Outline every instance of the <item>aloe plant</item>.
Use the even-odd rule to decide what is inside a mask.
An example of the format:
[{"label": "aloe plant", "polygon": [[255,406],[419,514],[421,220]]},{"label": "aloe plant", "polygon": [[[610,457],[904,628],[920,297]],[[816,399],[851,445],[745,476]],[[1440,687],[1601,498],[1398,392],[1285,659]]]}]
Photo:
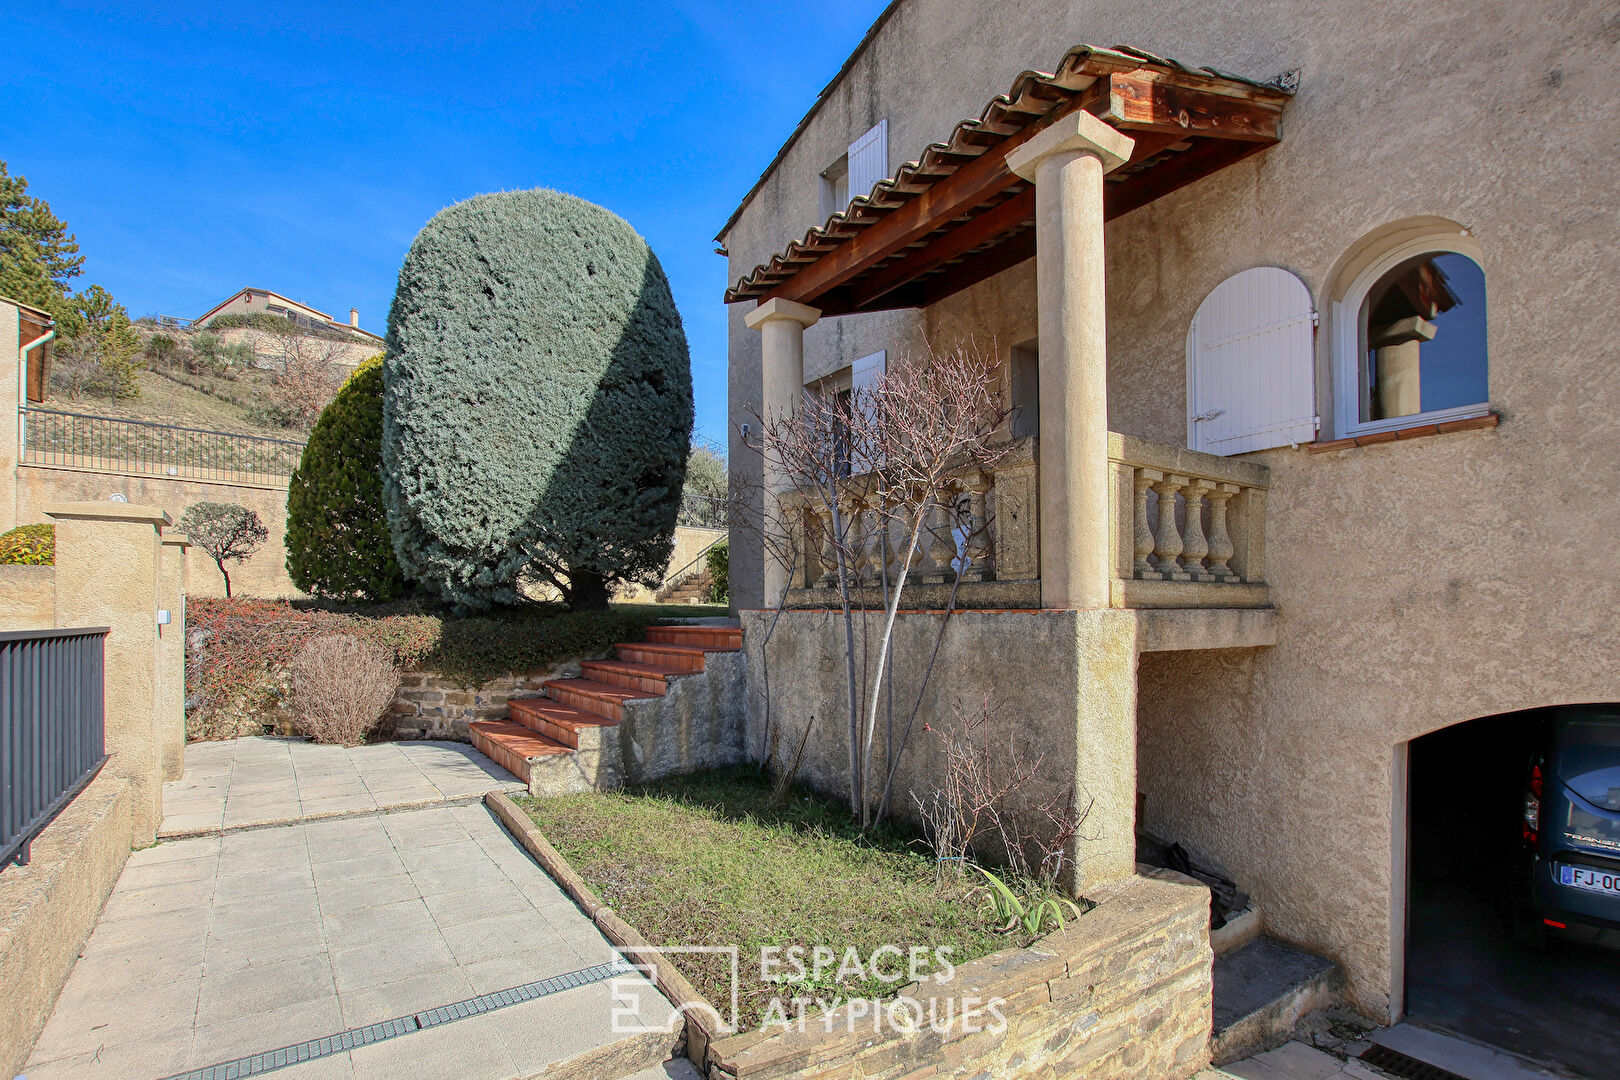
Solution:
[{"label": "aloe plant", "polygon": [[1049,913],[1061,931],[1066,926],[1062,911],[1065,906],[1078,918],[1082,913],[1077,905],[1065,898],[1053,896],[1040,897],[1027,904],[998,876],[982,867],[975,867],[987,881],[987,903],[1005,933],[1021,925],[1032,938],[1039,935]]}]

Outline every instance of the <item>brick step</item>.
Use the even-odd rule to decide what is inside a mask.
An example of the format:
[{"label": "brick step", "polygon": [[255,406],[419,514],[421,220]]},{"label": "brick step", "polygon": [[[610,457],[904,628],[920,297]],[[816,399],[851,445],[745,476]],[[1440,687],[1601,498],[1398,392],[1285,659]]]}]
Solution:
[{"label": "brick step", "polygon": [[678,669],[684,672],[701,672],[705,670],[703,655],[705,650],[702,645],[668,644],[637,642],[633,643],[620,643],[615,646],[616,655],[620,660]]},{"label": "brick step", "polygon": [[655,696],[665,695],[667,678],[691,673],[688,669],[624,660],[581,661],[582,678],[635,690],[643,690]]},{"label": "brick step", "polygon": [[510,699],[508,705],[511,720],[531,731],[571,749],[579,749],[579,730],[586,728],[612,726],[618,721],[548,698],[533,697]]},{"label": "brick step", "polygon": [[469,726],[473,745],[503,768],[526,783],[530,780],[530,759],[572,753],[570,748],[522,725],[508,720],[473,721]]},{"label": "brick step", "polygon": [[622,706],[625,701],[643,699],[653,696],[644,691],[635,690],[587,679],[552,679],[543,684],[551,698],[580,710],[598,715],[616,723],[623,720]]},{"label": "brick step", "polygon": [[742,645],[742,631],[740,627],[711,626],[661,625],[648,628],[647,642],[657,644],[679,644],[696,645],[715,651],[738,650]]}]

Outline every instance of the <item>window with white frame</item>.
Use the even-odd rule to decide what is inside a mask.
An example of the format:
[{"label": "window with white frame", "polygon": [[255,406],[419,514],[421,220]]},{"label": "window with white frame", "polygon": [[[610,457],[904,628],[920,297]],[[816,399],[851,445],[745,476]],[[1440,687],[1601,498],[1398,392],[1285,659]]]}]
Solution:
[{"label": "window with white frame", "polygon": [[1489,409],[1486,284],[1476,246],[1461,232],[1448,237],[1413,240],[1390,251],[1358,274],[1334,309],[1335,419],[1339,438],[1484,415]]},{"label": "window with white frame", "polygon": [[874,185],[888,176],[887,122],[885,118],[866,131],[847,147],[847,152],[820,173],[820,211],[823,219],[834,213],[845,211],[853,198],[869,195]]}]

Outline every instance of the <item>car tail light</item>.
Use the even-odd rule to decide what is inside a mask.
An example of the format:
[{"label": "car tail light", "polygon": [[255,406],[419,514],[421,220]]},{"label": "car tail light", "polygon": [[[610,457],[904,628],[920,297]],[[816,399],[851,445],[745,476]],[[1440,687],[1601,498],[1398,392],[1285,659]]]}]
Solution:
[{"label": "car tail light", "polygon": [[1533,850],[1539,849],[1539,838],[1541,799],[1544,786],[1542,769],[1538,763],[1533,769],[1529,782],[1529,790],[1525,797],[1521,837],[1526,846]]},{"label": "car tail light", "polygon": [[1567,925],[1565,923],[1551,919],[1544,919],[1544,925],[1561,930],[1567,929]]}]

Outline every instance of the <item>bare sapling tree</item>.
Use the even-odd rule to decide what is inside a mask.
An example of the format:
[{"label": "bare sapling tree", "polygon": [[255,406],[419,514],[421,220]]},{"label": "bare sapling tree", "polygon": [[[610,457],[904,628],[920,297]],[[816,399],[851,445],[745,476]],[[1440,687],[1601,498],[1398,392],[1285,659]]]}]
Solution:
[{"label": "bare sapling tree", "polygon": [[[858,679],[854,629],[852,589],[858,584],[853,577],[851,538],[852,515],[848,511],[853,463],[871,458],[875,441],[870,410],[859,406],[866,400],[847,393],[806,392],[795,410],[758,416],[759,432],[753,447],[761,454],[763,483],[757,499],[759,530],[767,554],[785,569],[788,586],[801,561],[809,572],[811,546],[815,546],[816,583],[836,586],[843,618],[849,770],[852,781],[850,796],[852,813],[858,813],[862,796]],[[777,603],[777,618],[786,602],[786,587]]]},{"label": "bare sapling tree", "polygon": [[[899,744],[892,737],[892,666],[894,627],[907,583],[916,579],[925,539],[937,539],[954,550],[949,571],[951,607],[965,564],[965,551],[989,522],[968,520],[958,510],[964,475],[991,471],[1008,450],[1003,434],[1010,412],[1002,395],[993,349],[987,353],[970,340],[948,351],[927,345],[866,385],[840,394],[807,393],[800,408],[791,414],[761,417],[756,446],[763,459],[766,490],[757,501],[765,508],[758,529],[766,555],[786,567],[815,565],[820,574],[805,583],[836,589],[843,618],[848,770],[852,814],[864,825],[873,825],[887,805],[895,767],[921,705],[926,673]],[[856,648],[857,613],[865,630],[865,604],[854,599],[873,577],[882,588],[882,619],[874,647]],[[881,777],[873,772],[874,745],[881,715],[890,715],[889,771]],[[937,640],[926,671],[930,673],[939,650]]]},{"label": "bare sapling tree", "polygon": [[[964,555],[975,528],[984,528],[987,523],[964,522],[957,509],[964,473],[992,471],[1009,450],[1003,436],[1010,412],[1000,385],[993,349],[985,353],[971,338],[946,351],[927,344],[920,353],[908,354],[874,381],[869,398],[856,400],[853,406],[869,426],[870,464],[866,487],[867,502],[887,540],[892,522],[900,532],[898,571],[889,589],[885,565],[885,611],[876,649],[876,672],[867,684],[868,695],[861,723],[861,824],[874,822],[873,799],[885,808],[897,761],[910,731],[888,751],[889,767],[881,792],[869,784],[872,753],[886,678],[890,673],[894,628],[902,597],[926,536],[932,532],[954,549],[948,574],[951,584],[949,615],[965,565]],[[926,687],[926,673],[911,713],[914,719]],[[938,640],[926,672],[931,673],[939,644]]]}]

